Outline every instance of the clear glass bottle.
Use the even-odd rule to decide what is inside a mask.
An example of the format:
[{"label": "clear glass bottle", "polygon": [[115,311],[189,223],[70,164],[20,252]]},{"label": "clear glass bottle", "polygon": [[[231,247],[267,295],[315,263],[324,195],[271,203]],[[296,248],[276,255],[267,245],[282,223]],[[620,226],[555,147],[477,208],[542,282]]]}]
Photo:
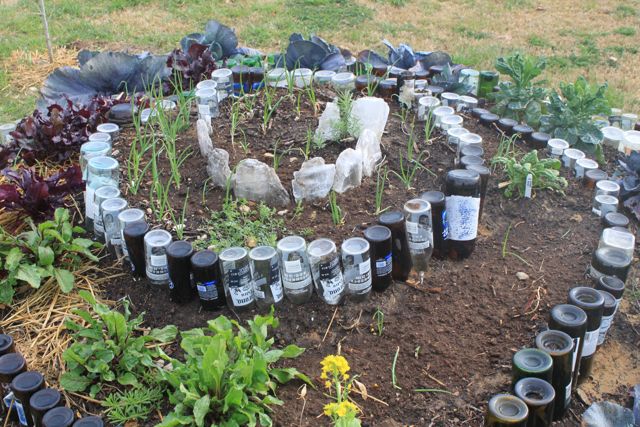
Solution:
[{"label": "clear glass bottle", "polygon": [[[372,287],[372,280],[370,254],[370,246],[367,240],[359,237],[354,237],[345,240],[342,244],[341,249],[342,264],[344,269],[344,279],[349,297],[352,301],[364,301],[370,294]],[[388,263],[391,264],[391,259]]]},{"label": "clear glass bottle", "polygon": [[111,147],[109,143],[103,142],[87,142],[81,145],[80,152],[80,163],[82,174],[83,181],[87,181],[88,169],[88,161],[92,158],[102,156],[109,156],[111,152]]},{"label": "clear glass bottle", "polygon": [[88,164],[88,171],[85,195],[85,221],[86,229],[91,230],[94,228],[94,218],[97,210],[94,201],[95,190],[103,186],[110,186],[119,187],[119,164],[117,160],[111,157],[105,156],[99,156],[89,159]]},{"label": "clear glass bottle", "polygon": [[253,306],[254,300],[254,296],[249,257],[247,250],[241,247],[231,247],[221,252],[219,256],[221,272],[227,303],[230,309],[237,311],[243,311],[250,310]]},{"label": "clear glass bottle", "polygon": [[319,238],[310,243],[307,249],[307,253],[316,290],[321,299],[326,303],[330,305],[336,305],[340,303],[345,292],[345,285],[344,280],[340,266],[340,259],[334,242],[325,238]]},{"label": "clear glass bottle", "polygon": [[282,267],[282,278],[285,296],[294,304],[301,304],[309,301],[313,292],[312,277],[306,250],[306,243],[303,237],[297,236],[287,236],[278,241],[277,245],[277,249]]},{"label": "clear glass bottle", "polygon": [[120,133],[120,126],[115,123],[102,123],[96,127],[96,131],[101,133],[105,133],[110,136],[112,145],[118,140]]},{"label": "clear glass bottle", "polygon": [[119,214],[128,207],[128,202],[121,198],[111,198],[102,202],[100,209],[102,213],[102,217],[105,231],[105,242],[110,253],[115,257],[120,258],[123,256],[122,246],[122,231],[120,227],[120,222],[118,218]]},{"label": "clear glass bottle", "polygon": [[147,277],[152,284],[161,285],[168,284],[169,280],[166,250],[172,241],[172,237],[170,233],[162,229],[155,229],[147,232],[144,238],[146,260],[146,273]]},{"label": "clear glass bottle", "polygon": [[95,192],[94,197],[94,201],[97,211],[94,220],[94,234],[96,239],[104,244],[105,240],[104,234],[105,232],[104,225],[102,217],[101,205],[106,199],[116,198],[120,197],[120,191],[117,187],[113,186],[105,186],[98,188]]},{"label": "clear glass bottle", "polygon": [[254,288],[254,294],[256,305],[260,308],[267,308],[280,303],[283,299],[283,291],[280,270],[280,264],[277,251],[272,246],[258,246],[249,252],[252,279]]},{"label": "clear glass bottle", "polygon": [[433,252],[433,230],[431,210],[431,206],[428,201],[420,199],[413,199],[405,203],[404,207],[405,221],[405,228],[407,236],[408,245],[411,257],[413,268],[418,274],[422,284],[424,274],[427,270],[429,261]]}]

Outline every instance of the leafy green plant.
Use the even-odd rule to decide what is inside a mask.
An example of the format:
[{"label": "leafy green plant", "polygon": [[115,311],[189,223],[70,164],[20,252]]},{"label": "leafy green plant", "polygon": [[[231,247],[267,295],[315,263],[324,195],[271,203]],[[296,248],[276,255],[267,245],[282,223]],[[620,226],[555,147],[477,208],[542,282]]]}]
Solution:
[{"label": "leafy green plant", "polygon": [[336,195],[335,191],[332,190],[329,195],[329,205],[331,214],[332,222],[336,225],[340,225],[343,223],[344,217],[342,213],[342,209],[340,207],[337,203]]},{"label": "leafy green plant", "polygon": [[168,343],[174,339],[177,333],[177,328],[171,324],[161,329],[153,329],[144,335],[141,330],[144,312],[132,319],[128,300],[124,299],[122,303],[123,312],[109,309],[106,305],[97,302],[91,293],[83,290],[78,293],[92,308],[93,313],[83,310],[75,310],[74,313],[84,321],[85,325],[69,320],[65,322],[66,328],[72,331],[72,343],[62,355],[67,368],[60,378],[60,384],[66,391],[82,392],[88,389],[90,396],[95,397],[105,385],[115,383],[136,388],[155,383],[156,362],[161,354],[159,345]]},{"label": "leafy green plant", "polygon": [[186,227],[186,208],[188,203],[189,197],[189,189],[188,189],[184,200],[182,209],[179,218],[176,218],[173,208],[169,210],[169,213],[174,226],[174,229],[179,240],[182,240],[184,236],[184,232]]},{"label": "leafy green plant", "polygon": [[533,80],[541,74],[546,66],[546,60],[516,53],[510,56],[498,58],[495,65],[497,70],[503,75],[509,76],[512,81],[503,81],[499,83],[499,91],[490,95],[495,104],[493,111],[502,117],[510,118],[536,127],[540,121],[540,117],[543,112],[543,102],[547,95],[547,90],[536,85]]},{"label": "leafy green plant", "polygon": [[333,124],[334,128],[339,140],[358,134],[361,126],[359,122],[352,117],[353,101],[353,92],[346,90],[338,92],[337,104],[340,118],[337,122]]},{"label": "leafy green plant", "polygon": [[84,233],[84,229],[72,226],[69,210],[62,208],[56,208],[53,219],[43,222],[36,226],[30,218],[26,220],[31,230],[13,236],[0,226],[0,304],[11,304],[15,293],[15,287],[22,283],[26,283],[33,288],[39,288],[44,280],[54,278],[61,290],[66,293],[72,291],[75,281],[74,273],[86,259],[97,263],[98,259],[90,250],[102,246],[98,243],[77,236]]},{"label": "leafy green plant", "polygon": [[234,246],[245,246],[252,247],[256,245],[268,245],[275,246],[278,235],[284,231],[284,221],[275,215],[275,210],[261,203],[251,208],[246,200],[234,200],[224,204],[222,210],[213,212],[207,223],[205,231],[210,235],[209,239],[204,246],[212,247],[217,251]]},{"label": "leafy green plant", "polygon": [[375,323],[375,334],[378,336],[382,336],[384,328],[384,312],[377,308],[375,312],[374,311],[373,319]]},{"label": "leafy green plant", "polygon": [[119,391],[110,394],[100,403],[105,409],[105,413],[110,422],[116,425],[124,425],[131,421],[144,421],[148,419],[151,411],[158,408],[164,396],[162,388],[158,386]]},{"label": "leafy green plant", "polygon": [[276,102],[275,98],[277,94],[276,89],[277,88],[266,85],[263,91],[263,108],[262,125],[261,125],[263,133],[265,136],[270,126],[270,122],[273,115],[276,111],[281,102],[284,100],[284,97],[280,97]]},{"label": "leafy green plant", "polygon": [[502,165],[509,179],[503,186],[505,187],[505,197],[511,197],[514,195],[521,197],[525,196],[527,175],[532,175],[532,190],[541,190],[546,189],[554,191],[562,192],[567,185],[566,179],[560,176],[559,171],[562,163],[557,159],[550,158],[546,159],[538,159],[537,150],[533,150],[526,154],[518,161],[514,156],[506,157],[494,157],[491,163]]},{"label": "leafy green plant", "polygon": [[407,145],[406,156],[400,152],[399,167],[399,172],[392,171],[402,182],[407,190],[411,189],[416,175],[419,169],[422,169],[432,174],[435,174],[420,163],[423,156],[422,151],[416,159],[414,153],[416,141],[415,141],[413,125],[409,133],[409,137]]},{"label": "leafy green plant", "polygon": [[182,333],[181,347],[185,354],[185,362],[165,356],[172,366],[172,370],[162,371],[162,376],[171,388],[170,401],[175,407],[165,418],[159,427],[173,427],[183,425],[207,426],[211,425],[228,426],[269,426],[273,424],[269,414],[272,405],[283,405],[282,401],[275,396],[278,384],[286,383],[293,379],[299,379],[311,385],[310,380],[295,368],[276,368],[272,365],[283,359],[297,358],[305,350],[292,344],[282,349],[274,349],[274,338],[269,338],[269,328],[275,328],[279,325],[272,312],[266,316],[257,316],[247,322],[247,328],[222,315],[208,322],[208,327],[193,330]]},{"label": "leafy green plant", "polygon": [[606,97],[607,83],[596,86],[591,85],[580,75],[574,83],[560,84],[560,94],[556,89],[551,93],[548,109],[549,114],[541,117],[541,131],[548,133],[554,137],[564,139],[572,145],[589,152],[595,152],[602,139],[602,133],[593,121],[592,116],[601,114],[608,115],[611,110]]}]

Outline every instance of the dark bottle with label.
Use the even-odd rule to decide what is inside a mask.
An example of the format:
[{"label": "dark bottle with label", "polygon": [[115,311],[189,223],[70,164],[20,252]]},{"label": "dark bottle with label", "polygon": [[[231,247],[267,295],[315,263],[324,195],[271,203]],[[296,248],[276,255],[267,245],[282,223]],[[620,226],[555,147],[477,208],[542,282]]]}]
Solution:
[{"label": "dark bottle with label", "polygon": [[615,297],[610,293],[606,291],[602,290],[598,290],[604,298],[604,304],[603,313],[599,329],[597,347],[601,346],[604,342],[607,333],[612,324],[615,311],[617,306]]},{"label": "dark bottle with label", "polygon": [[483,165],[474,164],[466,165],[466,169],[471,170],[477,172],[480,176],[480,188],[481,198],[479,214],[479,222],[482,218],[483,208],[485,203],[487,190],[488,188],[488,183],[491,173],[490,169]]},{"label": "dark bottle with label", "polygon": [[394,280],[406,281],[411,270],[412,266],[411,261],[411,257],[408,245],[405,229],[405,221],[403,213],[399,211],[392,211],[381,214],[378,220],[379,223],[389,228],[392,234],[392,276]]},{"label": "dark bottle with label", "polygon": [[218,257],[215,252],[208,250],[204,250],[198,252],[191,257],[191,270],[193,274],[193,280],[197,290],[202,308],[208,311],[217,310],[224,306],[226,302],[224,290],[220,276],[220,270]]},{"label": "dark bottle with label", "polygon": [[367,228],[364,232],[365,239],[369,242],[370,248],[370,258],[372,277],[372,290],[379,292],[386,290],[392,283],[393,262],[392,247],[392,233],[388,227],[379,225],[375,225]]},{"label": "dark bottle with label", "polygon": [[19,417],[21,420],[21,424],[25,425],[32,426],[33,422],[29,403],[32,395],[44,387],[44,376],[38,372],[23,372],[15,377],[11,383],[11,389],[17,402],[20,406],[22,412],[18,411]]},{"label": "dark bottle with label", "polygon": [[601,276],[596,283],[595,289],[602,290],[606,291],[613,295],[616,300],[616,305],[615,312],[617,312],[623,296],[625,288],[625,283],[619,278],[615,276]]},{"label": "dark bottle with label", "polygon": [[587,315],[587,325],[581,357],[579,372],[578,384],[589,376],[592,366],[594,354],[597,348],[597,343],[604,306],[604,298],[596,289],[585,287],[576,287],[569,290],[568,303],[576,306],[582,309]]},{"label": "dark bottle with label", "polygon": [[549,382],[552,380],[552,374],[553,364],[551,356],[542,350],[531,348],[526,348],[520,350],[514,354],[512,362],[512,385],[515,385],[520,379],[530,377],[539,378]]},{"label": "dark bottle with label", "polygon": [[538,378],[523,378],[517,382],[514,389],[516,396],[523,400],[528,407],[529,413],[526,427],[550,427],[553,420],[555,395],[555,390],[549,382]]},{"label": "dark bottle with label", "polygon": [[87,416],[89,417],[84,417],[76,421],[73,425],[73,427],[103,427],[104,425],[103,419],[97,416]]},{"label": "dark bottle with label", "polygon": [[137,277],[146,277],[146,267],[144,243],[144,237],[149,230],[149,225],[144,221],[136,221],[131,223],[126,224],[123,233],[124,239],[126,246],[132,274]]},{"label": "dark bottle with label", "polygon": [[194,294],[193,288],[191,282],[191,275],[190,260],[193,253],[193,247],[191,243],[184,241],[174,241],[168,246],[166,254],[167,256],[168,272],[170,280],[169,285],[171,301],[181,304],[187,303],[193,298]]},{"label": "dark bottle with label", "polygon": [[423,193],[419,198],[426,201],[431,204],[432,214],[433,241],[434,247],[432,256],[438,259],[442,259],[446,257],[446,243],[444,239],[445,233],[445,225],[444,221],[445,211],[445,194],[439,191],[430,191]]},{"label": "dark bottle with label", "polygon": [[13,353],[15,352],[15,345],[13,339],[10,335],[2,334],[0,334],[0,356],[2,356],[6,354]]},{"label": "dark bottle with label", "polygon": [[[22,355],[18,353],[9,353],[0,357],[0,397],[2,400],[2,413],[7,414],[13,398],[13,395],[10,389],[10,385],[14,378],[27,370],[27,366],[26,361]],[[11,411],[9,419],[16,422],[20,422],[18,412],[14,407]]]},{"label": "dark bottle with label", "polygon": [[553,361],[553,373],[551,383],[555,391],[556,399],[555,399],[553,420],[558,420],[563,417],[570,404],[572,387],[573,340],[569,335],[561,331],[555,330],[547,330],[539,333],[536,338],[536,347],[550,355]]},{"label": "dark bottle with label", "polygon": [[580,362],[584,341],[586,331],[587,317],[586,313],[581,308],[574,305],[566,304],[555,305],[551,310],[548,325],[550,330],[559,330],[565,333],[571,337],[574,343],[572,353],[572,381],[573,387],[575,387],[579,373]]},{"label": "dark bottle with label", "polygon": [[47,411],[43,417],[42,422],[43,427],[71,427],[75,421],[75,417],[74,412],[70,408],[64,407],[56,407],[48,411]]},{"label": "dark bottle with label", "polygon": [[529,411],[526,403],[519,398],[508,394],[499,394],[494,396],[489,401],[484,426],[487,427],[526,427]]},{"label": "dark bottle with label", "polygon": [[449,258],[456,260],[468,258],[474,250],[477,235],[480,206],[480,173],[470,170],[457,169],[448,172],[446,177],[445,192],[446,196],[445,229],[445,235],[447,250]]},{"label": "dark bottle with label", "polygon": [[626,282],[627,278],[632,262],[632,258],[625,250],[612,247],[601,247],[593,252],[592,259],[589,270],[589,275],[596,280],[603,275],[610,275],[615,276]]},{"label": "dark bottle with label", "polygon": [[58,390],[49,388],[45,388],[32,395],[29,401],[31,415],[34,427],[42,427],[42,418],[46,412],[53,408],[63,405],[63,401],[62,396]]}]

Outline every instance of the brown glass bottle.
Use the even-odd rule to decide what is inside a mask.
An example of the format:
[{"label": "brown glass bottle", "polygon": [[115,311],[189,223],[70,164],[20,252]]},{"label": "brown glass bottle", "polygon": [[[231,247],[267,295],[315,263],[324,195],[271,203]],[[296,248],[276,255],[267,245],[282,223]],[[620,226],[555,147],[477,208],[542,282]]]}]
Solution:
[{"label": "brown glass bottle", "polygon": [[196,253],[191,257],[191,269],[193,276],[193,280],[197,290],[203,310],[211,311],[219,309],[225,305],[226,299],[224,290],[220,275],[220,270],[218,257],[215,252],[208,250],[204,250]]},{"label": "brown glass bottle", "polygon": [[393,260],[392,251],[392,235],[391,231],[388,227],[380,225],[375,225],[367,228],[364,232],[365,239],[369,242],[370,248],[369,250],[372,276],[372,290],[380,292],[386,290],[392,283]]},{"label": "brown glass bottle", "polygon": [[423,193],[419,198],[431,203],[432,215],[433,242],[434,246],[432,256],[438,259],[442,259],[446,257],[446,242],[444,237],[446,232],[444,223],[445,203],[445,194],[439,191],[430,191]]},{"label": "brown glass bottle", "polygon": [[131,223],[126,224],[123,233],[125,244],[126,244],[129,261],[129,266],[133,275],[137,277],[145,277],[146,273],[146,259],[144,245],[144,237],[149,230],[149,225],[144,221],[136,221]]},{"label": "brown glass bottle", "polygon": [[555,391],[556,398],[555,400],[553,420],[558,420],[562,418],[569,406],[571,398],[572,382],[573,339],[564,332],[557,330],[547,330],[539,333],[536,338],[536,347],[550,355],[553,361],[552,379],[551,383]]},{"label": "brown glass bottle", "polygon": [[526,403],[519,398],[508,394],[499,394],[494,396],[489,400],[484,426],[487,427],[526,427],[529,411]]},{"label": "brown glass bottle", "polygon": [[194,297],[194,293],[191,281],[190,259],[193,254],[193,247],[190,242],[182,241],[174,241],[168,247],[166,252],[169,278],[170,300],[176,303],[181,304],[187,303]]},{"label": "brown glass bottle", "polygon": [[579,372],[578,383],[584,381],[590,374],[593,362],[593,358],[597,348],[597,343],[604,307],[604,298],[596,289],[585,287],[576,287],[569,290],[568,303],[576,306],[582,309],[587,315],[587,325],[581,358]]},{"label": "brown glass bottle", "polygon": [[464,259],[471,255],[475,247],[478,225],[480,206],[480,173],[470,170],[457,169],[448,172],[446,177],[445,186],[446,201],[445,210],[445,235],[448,257],[455,260]]},{"label": "brown glass bottle", "polygon": [[411,270],[411,258],[405,231],[405,221],[403,213],[399,211],[392,211],[384,213],[379,217],[378,222],[391,230],[392,236],[392,275],[393,279],[401,281],[406,281]]}]

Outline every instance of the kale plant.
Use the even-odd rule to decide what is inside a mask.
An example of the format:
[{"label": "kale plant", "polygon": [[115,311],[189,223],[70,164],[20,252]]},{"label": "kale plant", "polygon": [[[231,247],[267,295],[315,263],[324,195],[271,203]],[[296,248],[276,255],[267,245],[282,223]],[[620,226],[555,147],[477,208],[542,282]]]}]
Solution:
[{"label": "kale plant", "polygon": [[447,63],[440,74],[435,75],[432,80],[432,84],[443,88],[445,92],[451,92],[461,94],[466,94],[471,91],[472,87],[468,82],[468,78],[466,77],[460,79],[460,70],[455,70]]}]

